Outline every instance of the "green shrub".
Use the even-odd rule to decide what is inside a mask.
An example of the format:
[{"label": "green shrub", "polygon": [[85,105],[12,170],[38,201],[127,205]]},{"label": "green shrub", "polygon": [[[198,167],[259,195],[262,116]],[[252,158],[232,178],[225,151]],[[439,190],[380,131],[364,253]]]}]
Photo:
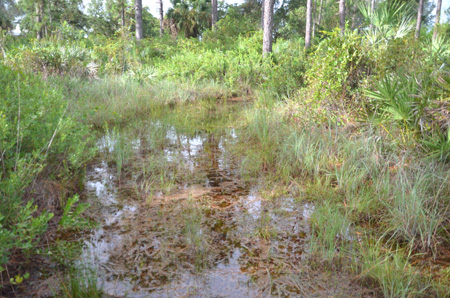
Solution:
[{"label": "green shrub", "polygon": [[354,120],[356,115],[361,109],[363,105],[360,92],[360,88],[363,86],[366,79],[370,74],[374,66],[374,61],[370,49],[365,41],[361,36],[354,32],[347,33],[342,37],[337,29],[329,34],[328,38],[324,39],[318,46],[316,50],[310,57],[306,77],[307,87],[299,91],[299,113],[306,116],[310,119],[317,122],[329,122],[339,118],[339,122],[346,122]]},{"label": "green shrub", "polygon": [[[1,250],[0,259],[0,267],[8,262],[8,258],[12,251],[18,249],[26,252],[31,250],[41,234],[46,230],[47,224],[53,215],[49,210],[37,207],[31,198],[25,195],[25,191],[33,180],[37,179],[40,174],[44,169],[51,174],[47,179],[67,181],[71,176],[81,170],[83,165],[94,153],[89,135],[89,129],[85,124],[79,123],[75,117],[68,115],[67,110],[68,102],[64,100],[60,90],[45,83],[39,78],[13,71],[7,67],[0,65],[0,84],[3,88],[0,98],[0,243]],[[42,198],[47,201],[52,198]],[[58,201],[56,205],[64,203]]]}]

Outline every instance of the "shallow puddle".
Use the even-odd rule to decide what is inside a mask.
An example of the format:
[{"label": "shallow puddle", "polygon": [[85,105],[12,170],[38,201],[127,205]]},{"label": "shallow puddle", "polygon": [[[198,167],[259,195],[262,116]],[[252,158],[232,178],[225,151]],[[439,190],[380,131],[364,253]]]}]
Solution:
[{"label": "shallow puddle", "polygon": [[[99,141],[99,146],[105,157],[92,166],[86,174],[85,192],[101,226],[85,237],[85,243],[80,263],[95,268],[106,294],[122,297],[265,297],[274,296],[293,297],[304,296],[306,287],[299,277],[304,273],[303,265],[310,233],[309,220],[315,208],[311,203],[297,202],[289,196],[269,200],[260,196],[257,186],[249,186],[239,179],[240,158],[229,152],[239,141],[234,129],[222,129],[215,131],[198,131],[190,135],[180,133],[172,126],[154,122],[134,132],[126,132],[130,148],[129,164],[119,180],[116,166],[107,158],[115,154],[117,143],[111,136],[106,136]],[[313,288],[310,293],[320,293],[318,297],[325,293]]]}]

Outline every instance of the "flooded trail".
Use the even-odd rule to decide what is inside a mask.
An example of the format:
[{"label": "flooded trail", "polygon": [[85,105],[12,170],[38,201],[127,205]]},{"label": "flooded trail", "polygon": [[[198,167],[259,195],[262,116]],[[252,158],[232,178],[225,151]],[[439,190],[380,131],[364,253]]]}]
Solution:
[{"label": "flooded trail", "polygon": [[[321,297],[338,292],[351,294],[351,287],[343,291],[344,286],[336,287],[336,283],[342,283],[339,276],[323,276],[311,275],[303,261],[308,250],[308,242],[310,231],[309,221],[314,209],[313,204],[295,201],[291,196],[274,199],[264,199],[259,192],[257,185],[248,185],[240,179],[240,165],[242,157],[236,156],[236,146],[242,146],[234,128],[199,130],[189,134],[177,130],[173,125],[151,122],[137,130],[121,132],[128,137],[122,144],[129,147],[128,161],[119,180],[117,162],[111,162],[111,158],[126,150],[119,147],[119,137],[107,135],[98,141],[103,156],[87,170],[84,192],[94,211],[96,220],[100,222],[100,227],[84,238],[84,246],[80,262],[95,269],[105,292],[113,297],[268,297],[272,296],[293,297]],[[320,279],[328,284],[332,280],[333,287],[320,286]]]}]

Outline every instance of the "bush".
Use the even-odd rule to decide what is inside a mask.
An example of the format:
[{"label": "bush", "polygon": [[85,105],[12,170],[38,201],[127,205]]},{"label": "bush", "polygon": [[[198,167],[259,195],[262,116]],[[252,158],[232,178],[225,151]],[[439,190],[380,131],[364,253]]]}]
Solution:
[{"label": "bush", "polygon": [[306,72],[306,79],[307,87],[299,91],[300,110],[312,120],[318,122],[327,122],[339,118],[339,121],[344,122],[351,121],[362,106],[360,90],[363,85],[365,80],[371,73],[374,64],[374,60],[368,46],[363,38],[355,32],[346,33],[344,37],[340,35],[339,30],[335,30],[329,34],[328,38],[324,39],[318,46],[315,52],[310,56],[308,68]]},{"label": "bush", "polygon": [[[27,253],[33,248],[39,237],[47,229],[47,224],[54,214],[42,207],[43,202],[33,202],[32,198],[26,194],[26,190],[32,181],[36,179],[45,168],[51,174],[49,179],[69,179],[70,175],[79,172],[86,161],[93,156],[94,152],[90,145],[89,128],[67,113],[68,102],[64,100],[60,90],[44,83],[38,78],[15,71],[7,67],[0,65],[0,84],[3,88],[0,98],[0,243],[0,267],[8,262],[9,257],[14,250],[21,250]],[[44,201],[52,199],[44,197]],[[34,203],[40,203],[40,208]]]}]

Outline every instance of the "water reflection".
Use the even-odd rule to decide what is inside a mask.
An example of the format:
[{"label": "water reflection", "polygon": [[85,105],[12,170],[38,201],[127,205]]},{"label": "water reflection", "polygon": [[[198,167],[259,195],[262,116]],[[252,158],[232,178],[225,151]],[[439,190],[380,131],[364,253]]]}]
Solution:
[{"label": "water reflection", "polygon": [[[263,269],[267,272],[274,270],[268,258],[278,257],[289,258],[291,263],[301,259],[309,232],[308,220],[315,207],[311,205],[298,203],[288,197],[274,202],[260,197],[257,188],[246,185],[239,180],[239,161],[230,154],[228,149],[237,143],[237,135],[233,129],[187,135],[180,133],[173,127],[153,122],[147,129],[161,129],[165,132],[163,144],[158,144],[141,130],[132,140],[133,150],[141,163],[161,152],[160,157],[174,169],[192,174],[190,179],[178,181],[178,189],[169,194],[155,196],[149,203],[137,199],[127,188],[127,181],[118,184],[115,169],[110,167],[104,159],[89,170],[86,176],[86,191],[92,204],[96,205],[102,226],[86,238],[81,262],[90,264],[97,269],[106,294],[131,297],[261,297],[261,285],[254,284],[254,276]],[[107,154],[114,150],[114,140],[106,136],[99,141],[99,147]]]}]

